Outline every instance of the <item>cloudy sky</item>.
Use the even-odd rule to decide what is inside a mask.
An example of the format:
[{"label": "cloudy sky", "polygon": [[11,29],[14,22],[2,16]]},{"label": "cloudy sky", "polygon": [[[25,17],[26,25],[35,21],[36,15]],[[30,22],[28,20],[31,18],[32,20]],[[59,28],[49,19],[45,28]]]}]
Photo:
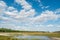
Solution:
[{"label": "cloudy sky", "polygon": [[6,28],[10,28],[15,30],[19,30],[32,31],[60,31],[60,0],[0,0],[0,28],[3,28],[1,27]]}]

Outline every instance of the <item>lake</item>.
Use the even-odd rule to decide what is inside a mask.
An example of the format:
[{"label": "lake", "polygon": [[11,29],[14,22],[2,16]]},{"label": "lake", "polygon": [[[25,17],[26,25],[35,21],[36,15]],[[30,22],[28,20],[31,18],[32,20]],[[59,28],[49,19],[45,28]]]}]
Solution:
[{"label": "lake", "polygon": [[49,37],[45,36],[14,36],[14,38],[25,39],[31,40],[34,39],[45,40],[51,40]]}]

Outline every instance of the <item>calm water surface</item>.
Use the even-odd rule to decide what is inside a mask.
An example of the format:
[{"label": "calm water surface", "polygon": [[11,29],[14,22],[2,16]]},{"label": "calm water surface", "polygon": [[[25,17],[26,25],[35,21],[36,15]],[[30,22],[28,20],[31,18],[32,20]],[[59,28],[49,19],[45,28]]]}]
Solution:
[{"label": "calm water surface", "polygon": [[27,40],[35,39],[46,40],[51,40],[49,37],[45,36],[14,36],[15,38],[24,39],[29,39]]}]

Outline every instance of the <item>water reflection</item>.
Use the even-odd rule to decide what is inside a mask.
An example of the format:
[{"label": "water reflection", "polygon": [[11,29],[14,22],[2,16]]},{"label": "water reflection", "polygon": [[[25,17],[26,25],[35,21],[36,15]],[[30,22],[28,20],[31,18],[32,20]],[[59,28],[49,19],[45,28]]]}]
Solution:
[{"label": "water reflection", "polygon": [[24,39],[29,39],[27,40],[35,39],[46,40],[51,40],[49,37],[45,36],[14,36],[15,38]]}]

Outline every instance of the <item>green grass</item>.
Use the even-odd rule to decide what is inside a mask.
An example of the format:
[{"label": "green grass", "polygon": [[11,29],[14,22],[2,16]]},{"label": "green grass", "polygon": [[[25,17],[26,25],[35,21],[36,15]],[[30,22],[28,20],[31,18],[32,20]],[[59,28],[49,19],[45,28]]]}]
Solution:
[{"label": "green grass", "polygon": [[31,35],[39,36],[43,36],[54,37],[60,37],[60,33],[43,33],[39,34],[33,34]]},{"label": "green grass", "polygon": [[0,40],[18,40],[20,39],[10,37],[8,36],[0,36]]},{"label": "green grass", "polygon": [[[23,35],[27,35],[38,36],[42,36],[55,37],[59,37],[60,39],[60,31],[52,33],[54,32],[51,33],[49,32],[39,32],[35,31],[37,32],[33,31],[21,31],[8,29],[4,28],[0,28],[0,33],[9,33],[9,35],[14,36]],[[0,36],[0,40],[29,40],[27,39],[19,39],[8,36]],[[41,39],[32,38],[34,39],[30,39],[33,40],[39,40]],[[20,34],[19,35],[19,33],[20,33]]]},{"label": "green grass", "polygon": [[[28,39],[19,39],[6,36],[0,36],[0,40],[30,40]],[[39,40],[41,39],[32,38],[34,39],[30,39],[33,40]]]},{"label": "green grass", "polygon": [[[28,35],[39,36],[43,36],[54,37],[59,37],[60,39],[60,33],[22,33],[22,35],[25,34],[23,35]],[[11,34],[11,36],[0,36],[0,40],[29,40],[27,39],[19,39],[11,37],[13,35],[13,36],[16,35],[21,35],[16,33],[14,34]],[[41,39],[32,38],[34,39],[30,39],[33,40],[39,40]]]}]

